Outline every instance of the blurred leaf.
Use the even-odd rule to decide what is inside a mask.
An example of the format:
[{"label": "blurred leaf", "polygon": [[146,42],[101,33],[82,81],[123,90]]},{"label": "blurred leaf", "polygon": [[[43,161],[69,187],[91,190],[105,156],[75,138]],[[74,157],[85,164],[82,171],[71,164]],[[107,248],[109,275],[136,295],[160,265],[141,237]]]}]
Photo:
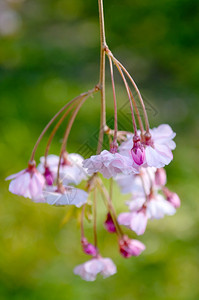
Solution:
[{"label": "blurred leaf", "polygon": [[62,227],[66,224],[74,217],[75,217],[75,212],[76,214],[75,210],[76,210],[75,206],[71,206],[70,209],[69,207],[65,215],[60,224],[60,227]]}]

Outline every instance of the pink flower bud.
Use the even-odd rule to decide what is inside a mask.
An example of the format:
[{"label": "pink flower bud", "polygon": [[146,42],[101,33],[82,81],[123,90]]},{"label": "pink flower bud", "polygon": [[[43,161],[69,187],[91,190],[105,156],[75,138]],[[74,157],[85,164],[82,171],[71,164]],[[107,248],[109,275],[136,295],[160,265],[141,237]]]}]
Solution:
[{"label": "pink flower bud", "polygon": [[114,224],[113,220],[110,213],[109,214],[108,212],[107,217],[104,223],[104,226],[108,232],[113,233],[117,232],[116,231],[116,228]]},{"label": "pink flower bud", "polygon": [[138,256],[142,253],[141,252],[145,250],[145,245],[139,241],[138,240],[130,239],[129,240],[128,236],[123,236],[119,243],[120,248],[120,252],[123,257],[128,258],[132,256]]},{"label": "pink flower bud", "polygon": [[82,247],[85,254],[95,256],[97,255],[97,250],[95,246],[89,243],[88,242],[86,238],[82,238],[81,243],[82,243]]},{"label": "pink flower bud", "polygon": [[179,196],[175,193],[164,187],[163,189],[163,193],[164,193],[166,198],[168,202],[170,202],[173,207],[176,208],[180,207],[181,203]]},{"label": "pink flower bud", "polygon": [[175,208],[179,208],[181,204],[180,198],[179,197],[176,193],[172,192],[171,193],[167,198],[167,199]]},{"label": "pink flower bud", "polygon": [[158,168],[155,173],[155,184],[159,186],[164,186],[166,183],[167,178],[165,169],[163,168]]},{"label": "pink flower bud", "polygon": [[53,185],[54,180],[53,175],[49,168],[50,167],[45,167],[45,171],[44,174],[43,174],[46,180],[46,184],[50,186]]},{"label": "pink flower bud", "polygon": [[134,161],[137,165],[142,165],[144,163],[145,157],[145,151],[143,146],[140,141],[140,138],[138,136],[134,136],[133,141],[133,148],[131,150],[131,154]]}]

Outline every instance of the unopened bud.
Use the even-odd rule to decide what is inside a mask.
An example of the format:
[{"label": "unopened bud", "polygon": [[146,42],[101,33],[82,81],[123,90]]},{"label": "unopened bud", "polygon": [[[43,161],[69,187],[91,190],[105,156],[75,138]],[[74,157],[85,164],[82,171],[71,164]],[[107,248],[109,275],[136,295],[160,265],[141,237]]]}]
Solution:
[{"label": "unopened bud", "polygon": [[107,216],[106,221],[105,219],[104,225],[107,231],[111,233],[115,233],[116,232],[116,228],[110,213],[108,213]]}]

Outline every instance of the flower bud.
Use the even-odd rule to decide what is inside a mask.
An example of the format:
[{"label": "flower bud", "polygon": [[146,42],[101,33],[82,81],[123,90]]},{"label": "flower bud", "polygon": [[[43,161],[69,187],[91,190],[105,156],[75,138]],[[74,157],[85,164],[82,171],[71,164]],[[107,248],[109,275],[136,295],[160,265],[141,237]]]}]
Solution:
[{"label": "flower bud", "polygon": [[45,167],[45,171],[43,175],[44,175],[46,182],[46,184],[50,186],[53,185],[54,180],[53,175],[49,168],[47,167]]},{"label": "flower bud", "polygon": [[82,238],[81,243],[82,243],[82,247],[85,254],[95,256],[97,255],[97,250],[95,246],[90,243],[89,244],[86,238]]},{"label": "flower bud", "polygon": [[131,154],[134,161],[137,165],[142,165],[144,163],[145,157],[145,150],[143,146],[140,141],[140,138],[138,136],[134,136],[133,141],[133,148],[131,150]]},{"label": "flower bud", "polygon": [[175,193],[166,188],[164,188],[163,190],[163,194],[164,193],[167,200],[169,202],[173,205],[173,207],[177,208],[180,207],[181,203],[179,196]]},{"label": "flower bud", "polygon": [[117,232],[116,231],[116,228],[114,224],[113,220],[110,213],[109,214],[108,212],[107,217],[104,223],[104,226],[108,232],[113,233]]},{"label": "flower bud", "polygon": [[179,197],[176,193],[172,192],[171,193],[167,198],[167,199],[175,208],[179,208],[181,204],[180,198]]}]

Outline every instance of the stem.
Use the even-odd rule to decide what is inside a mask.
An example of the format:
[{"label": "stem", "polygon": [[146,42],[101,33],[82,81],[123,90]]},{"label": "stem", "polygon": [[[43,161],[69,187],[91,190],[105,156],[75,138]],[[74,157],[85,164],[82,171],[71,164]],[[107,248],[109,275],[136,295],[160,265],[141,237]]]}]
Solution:
[{"label": "stem", "polygon": [[95,187],[93,194],[94,192],[93,207],[93,225],[94,241],[94,245],[97,249],[97,226],[96,222],[97,220],[96,201],[96,189]]},{"label": "stem", "polygon": [[137,93],[143,110],[144,114],[145,123],[146,127],[146,132],[149,133],[149,123],[147,114],[146,110],[145,105],[140,92],[135,82],[129,73],[123,65],[112,55],[111,56],[113,60],[114,60],[116,64],[118,64],[121,68],[126,74],[130,80],[134,87]]},{"label": "stem", "polygon": [[77,103],[73,103],[73,106],[72,104],[60,119],[55,126],[48,140],[45,152],[45,162],[44,164],[46,167],[47,163],[47,158],[49,151],[50,146],[52,141],[54,137],[54,136],[62,123],[67,116],[74,107],[76,104]]},{"label": "stem", "polygon": [[104,15],[103,4],[103,0],[98,0],[99,12],[99,16],[100,32],[101,46],[102,48],[106,46],[105,30],[104,21]]},{"label": "stem", "polygon": [[117,63],[116,66],[123,80],[128,96],[130,104],[132,117],[132,121],[134,130],[134,133],[137,137],[137,128],[135,119],[133,106],[132,103],[131,96],[129,91],[130,89],[123,73],[121,69],[118,65]]},{"label": "stem", "polygon": [[81,240],[85,237],[84,232],[84,220],[85,208],[86,204],[84,204],[82,208],[81,215]]},{"label": "stem", "polygon": [[100,61],[100,73],[99,84],[101,96],[101,113],[100,128],[97,152],[98,155],[101,151],[103,142],[104,135],[104,131],[106,126],[106,112],[105,93],[105,53],[106,43],[105,34],[104,17],[103,4],[103,0],[98,0],[99,12],[100,35]]},{"label": "stem", "polygon": [[91,90],[90,90],[87,92],[80,95],[79,98],[81,98],[81,100],[80,102],[73,113],[70,119],[64,135],[63,141],[62,143],[61,150],[59,158],[58,168],[57,175],[57,184],[59,184],[59,176],[60,170],[61,160],[63,153],[65,150],[68,138],[70,132],[75,119],[79,110],[88,97],[92,95],[94,93],[99,91],[99,86],[97,85]]},{"label": "stem", "polygon": [[113,178],[110,178],[110,183],[109,196],[112,202],[113,188]]},{"label": "stem", "polygon": [[30,161],[33,161],[34,159],[35,153],[40,142],[46,132],[51,125],[58,116],[70,105],[77,100],[85,96],[86,95],[88,94],[86,93],[84,93],[74,98],[60,109],[54,116],[46,126],[43,130],[38,139],[33,149],[31,156]]},{"label": "stem", "polygon": [[117,118],[117,103],[116,98],[115,85],[114,81],[113,68],[112,61],[110,57],[107,58],[109,58],[110,68],[111,77],[112,85],[113,94],[114,106],[114,130],[113,145],[117,142],[117,133],[118,129]]},{"label": "stem", "polygon": [[148,197],[146,190],[145,183],[141,174],[140,173],[140,177],[142,184],[145,196],[145,204],[147,201],[147,195]]},{"label": "stem", "polygon": [[100,190],[105,197],[108,202],[108,207],[112,217],[114,223],[118,234],[119,236],[123,236],[123,233],[121,228],[117,220],[117,216],[114,208],[110,198],[109,195],[109,194],[104,185],[101,179],[99,177],[97,182]]},{"label": "stem", "polygon": [[137,106],[136,102],[134,98],[131,90],[129,86],[129,91],[133,104],[133,105],[135,109],[136,114],[140,128],[142,136],[143,134],[144,136],[144,129],[141,117]]},{"label": "stem", "polygon": [[78,105],[73,113],[73,114],[70,119],[64,135],[63,141],[62,143],[61,150],[59,158],[58,168],[57,175],[57,184],[59,184],[59,177],[61,161],[62,156],[65,150],[68,138],[70,132],[75,119],[81,107],[85,101],[88,97],[88,94],[87,97],[86,95]]}]

